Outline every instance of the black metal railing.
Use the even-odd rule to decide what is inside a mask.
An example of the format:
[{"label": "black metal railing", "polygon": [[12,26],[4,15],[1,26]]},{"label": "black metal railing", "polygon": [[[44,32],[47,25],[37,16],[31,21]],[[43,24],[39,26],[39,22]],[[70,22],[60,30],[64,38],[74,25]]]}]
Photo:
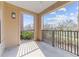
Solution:
[{"label": "black metal railing", "polygon": [[79,31],[69,31],[55,30],[42,30],[42,37],[43,41],[55,47],[61,48],[67,51],[75,54],[79,56]]}]

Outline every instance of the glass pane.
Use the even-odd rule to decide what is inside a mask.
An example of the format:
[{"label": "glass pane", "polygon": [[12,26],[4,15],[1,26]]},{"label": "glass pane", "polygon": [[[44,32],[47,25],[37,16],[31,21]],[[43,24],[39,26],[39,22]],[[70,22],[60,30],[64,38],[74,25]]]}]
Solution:
[{"label": "glass pane", "polygon": [[32,15],[24,14],[23,15],[23,30],[34,30],[34,17]]},{"label": "glass pane", "polygon": [[50,30],[51,29],[56,30],[54,29],[61,30],[78,30],[78,11],[79,7],[78,6],[78,2],[73,2],[75,3],[72,3],[68,5],[66,5],[66,6],[59,9],[55,11],[50,13],[43,16],[43,26],[44,24],[43,29],[49,29]]}]

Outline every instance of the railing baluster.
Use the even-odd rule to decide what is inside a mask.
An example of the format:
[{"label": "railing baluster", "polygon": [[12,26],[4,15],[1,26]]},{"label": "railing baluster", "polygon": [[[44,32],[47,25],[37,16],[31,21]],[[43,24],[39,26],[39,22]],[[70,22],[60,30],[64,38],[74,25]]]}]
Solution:
[{"label": "railing baluster", "polygon": [[56,48],[57,46],[57,30],[56,32]]},{"label": "railing baluster", "polygon": [[62,30],[61,32],[61,49],[62,47]]},{"label": "railing baluster", "polygon": [[66,49],[66,30],[65,33],[65,39],[64,37],[65,41],[65,51]]},{"label": "railing baluster", "polygon": [[66,32],[66,51],[67,49],[67,30]]},{"label": "railing baluster", "polygon": [[58,49],[59,47],[59,30],[58,32]]},{"label": "railing baluster", "polygon": [[69,53],[70,51],[70,30],[69,32]]},{"label": "railing baluster", "polygon": [[65,31],[63,31],[63,49],[65,49],[65,39],[64,41],[65,37]]},{"label": "railing baluster", "polygon": [[67,46],[69,52],[69,30],[67,33]]},{"label": "railing baluster", "polygon": [[55,31],[56,34],[55,39],[56,40],[55,43],[57,47],[57,31]]},{"label": "railing baluster", "polygon": [[57,32],[57,48],[58,46],[58,30]]},{"label": "railing baluster", "polygon": [[57,46],[57,30],[56,32],[56,48]]},{"label": "railing baluster", "polygon": [[57,48],[58,46],[58,32],[56,30],[57,37],[56,35],[57,43],[56,41],[57,44]]},{"label": "railing baluster", "polygon": [[59,49],[60,47],[60,30],[59,32]]},{"label": "railing baluster", "polygon": [[[52,32],[52,46],[57,46],[55,47],[66,49],[64,50],[70,51],[70,52],[75,54],[79,56],[79,32],[77,31],[67,31],[55,30],[50,31]],[[50,30],[46,31],[48,30],[43,30],[42,33],[42,39],[45,41],[49,41],[48,39],[51,39],[49,38],[51,37],[46,37],[45,33],[46,34],[45,32],[48,32]],[[46,38],[47,38],[47,40],[45,40]],[[50,42],[46,42],[48,43]],[[51,34],[50,33],[50,35],[51,35]]]},{"label": "railing baluster", "polygon": [[59,39],[58,41],[59,37],[58,34],[59,36],[59,32],[57,30],[57,38],[58,48],[59,46]]},{"label": "railing baluster", "polygon": [[56,31],[57,33],[57,38],[56,36],[57,42],[56,41],[57,44],[57,48],[58,46],[58,31]]},{"label": "railing baluster", "polygon": [[63,50],[64,48],[64,37],[63,39],[64,35],[64,30],[63,32],[63,36],[62,34],[63,42]]},{"label": "railing baluster", "polygon": [[55,43],[54,39],[55,41],[54,35],[55,37],[54,32],[53,30],[52,33],[52,46],[54,46],[54,41]]},{"label": "railing baluster", "polygon": [[61,30],[60,32],[60,49],[61,47]]},{"label": "railing baluster", "polygon": [[75,31],[74,34],[74,54],[76,54],[75,42]]},{"label": "railing baluster", "polygon": [[77,54],[77,32],[74,33],[76,33],[75,37],[76,39],[75,38],[75,43],[76,53],[74,54]]},{"label": "railing baluster", "polygon": [[54,29],[54,46],[56,46],[56,40],[55,35],[56,37],[56,31]]},{"label": "railing baluster", "polygon": [[71,32],[71,54],[72,52],[72,30]]},{"label": "railing baluster", "polygon": [[63,30],[62,32],[62,49],[63,47]]},{"label": "railing baluster", "polygon": [[77,32],[77,56],[79,56],[79,47],[78,49],[79,45],[79,32]]},{"label": "railing baluster", "polygon": [[55,46],[57,46],[57,34],[55,30]]}]

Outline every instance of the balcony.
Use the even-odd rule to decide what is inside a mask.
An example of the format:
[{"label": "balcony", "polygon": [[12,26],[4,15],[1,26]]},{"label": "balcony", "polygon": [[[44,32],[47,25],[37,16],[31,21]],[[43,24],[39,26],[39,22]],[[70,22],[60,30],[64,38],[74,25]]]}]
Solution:
[{"label": "balcony", "polygon": [[[20,2],[12,1],[14,2],[8,1],[3,1],[1,2],[0,3],[0,18],[1,22],[0,38],[0,56],[3,57],[78,57],[79,55],[79,18],[78,20],[79,16],[78,10],[79,12],[79,6],[76,4],[79,4],[79,2],[77,1],[73,2],[75,1],[49,1],[51,2],[45,1],[27,1],[22,1],[24,2],[18,1]],[[29,33],[29,32],[32,34],[29,39],[27,32],[28,33]],[[23,23],[24,24],[26,30],[23,29]],[[33,23],[32,23],[30,19],[34,20],[33,21]],[[24,18],[26,20],[23,22]],[[25,25],[29,25],[27,26],[25,26]],[[60,25],[59,27],[57,26]],[[30,26],[29,24],[30,22]],[[24,38],[23,36],[24,34]],[[63,21],[60,21],[61,20]],[[68,22],[65,22],[66,21]],[[60,28],[62,29],[59,29]]]}]

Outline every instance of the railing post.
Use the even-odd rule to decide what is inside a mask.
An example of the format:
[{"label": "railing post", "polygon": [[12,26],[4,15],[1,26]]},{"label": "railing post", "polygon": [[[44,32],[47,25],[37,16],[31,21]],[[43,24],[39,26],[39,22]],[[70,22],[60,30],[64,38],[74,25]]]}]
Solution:
[{"label": "railing post", "polygon": [[54,35],[55,35],[54,31],[52,31],[52,45],[54,48],[55,44],[54,46],[55,40]]}]

